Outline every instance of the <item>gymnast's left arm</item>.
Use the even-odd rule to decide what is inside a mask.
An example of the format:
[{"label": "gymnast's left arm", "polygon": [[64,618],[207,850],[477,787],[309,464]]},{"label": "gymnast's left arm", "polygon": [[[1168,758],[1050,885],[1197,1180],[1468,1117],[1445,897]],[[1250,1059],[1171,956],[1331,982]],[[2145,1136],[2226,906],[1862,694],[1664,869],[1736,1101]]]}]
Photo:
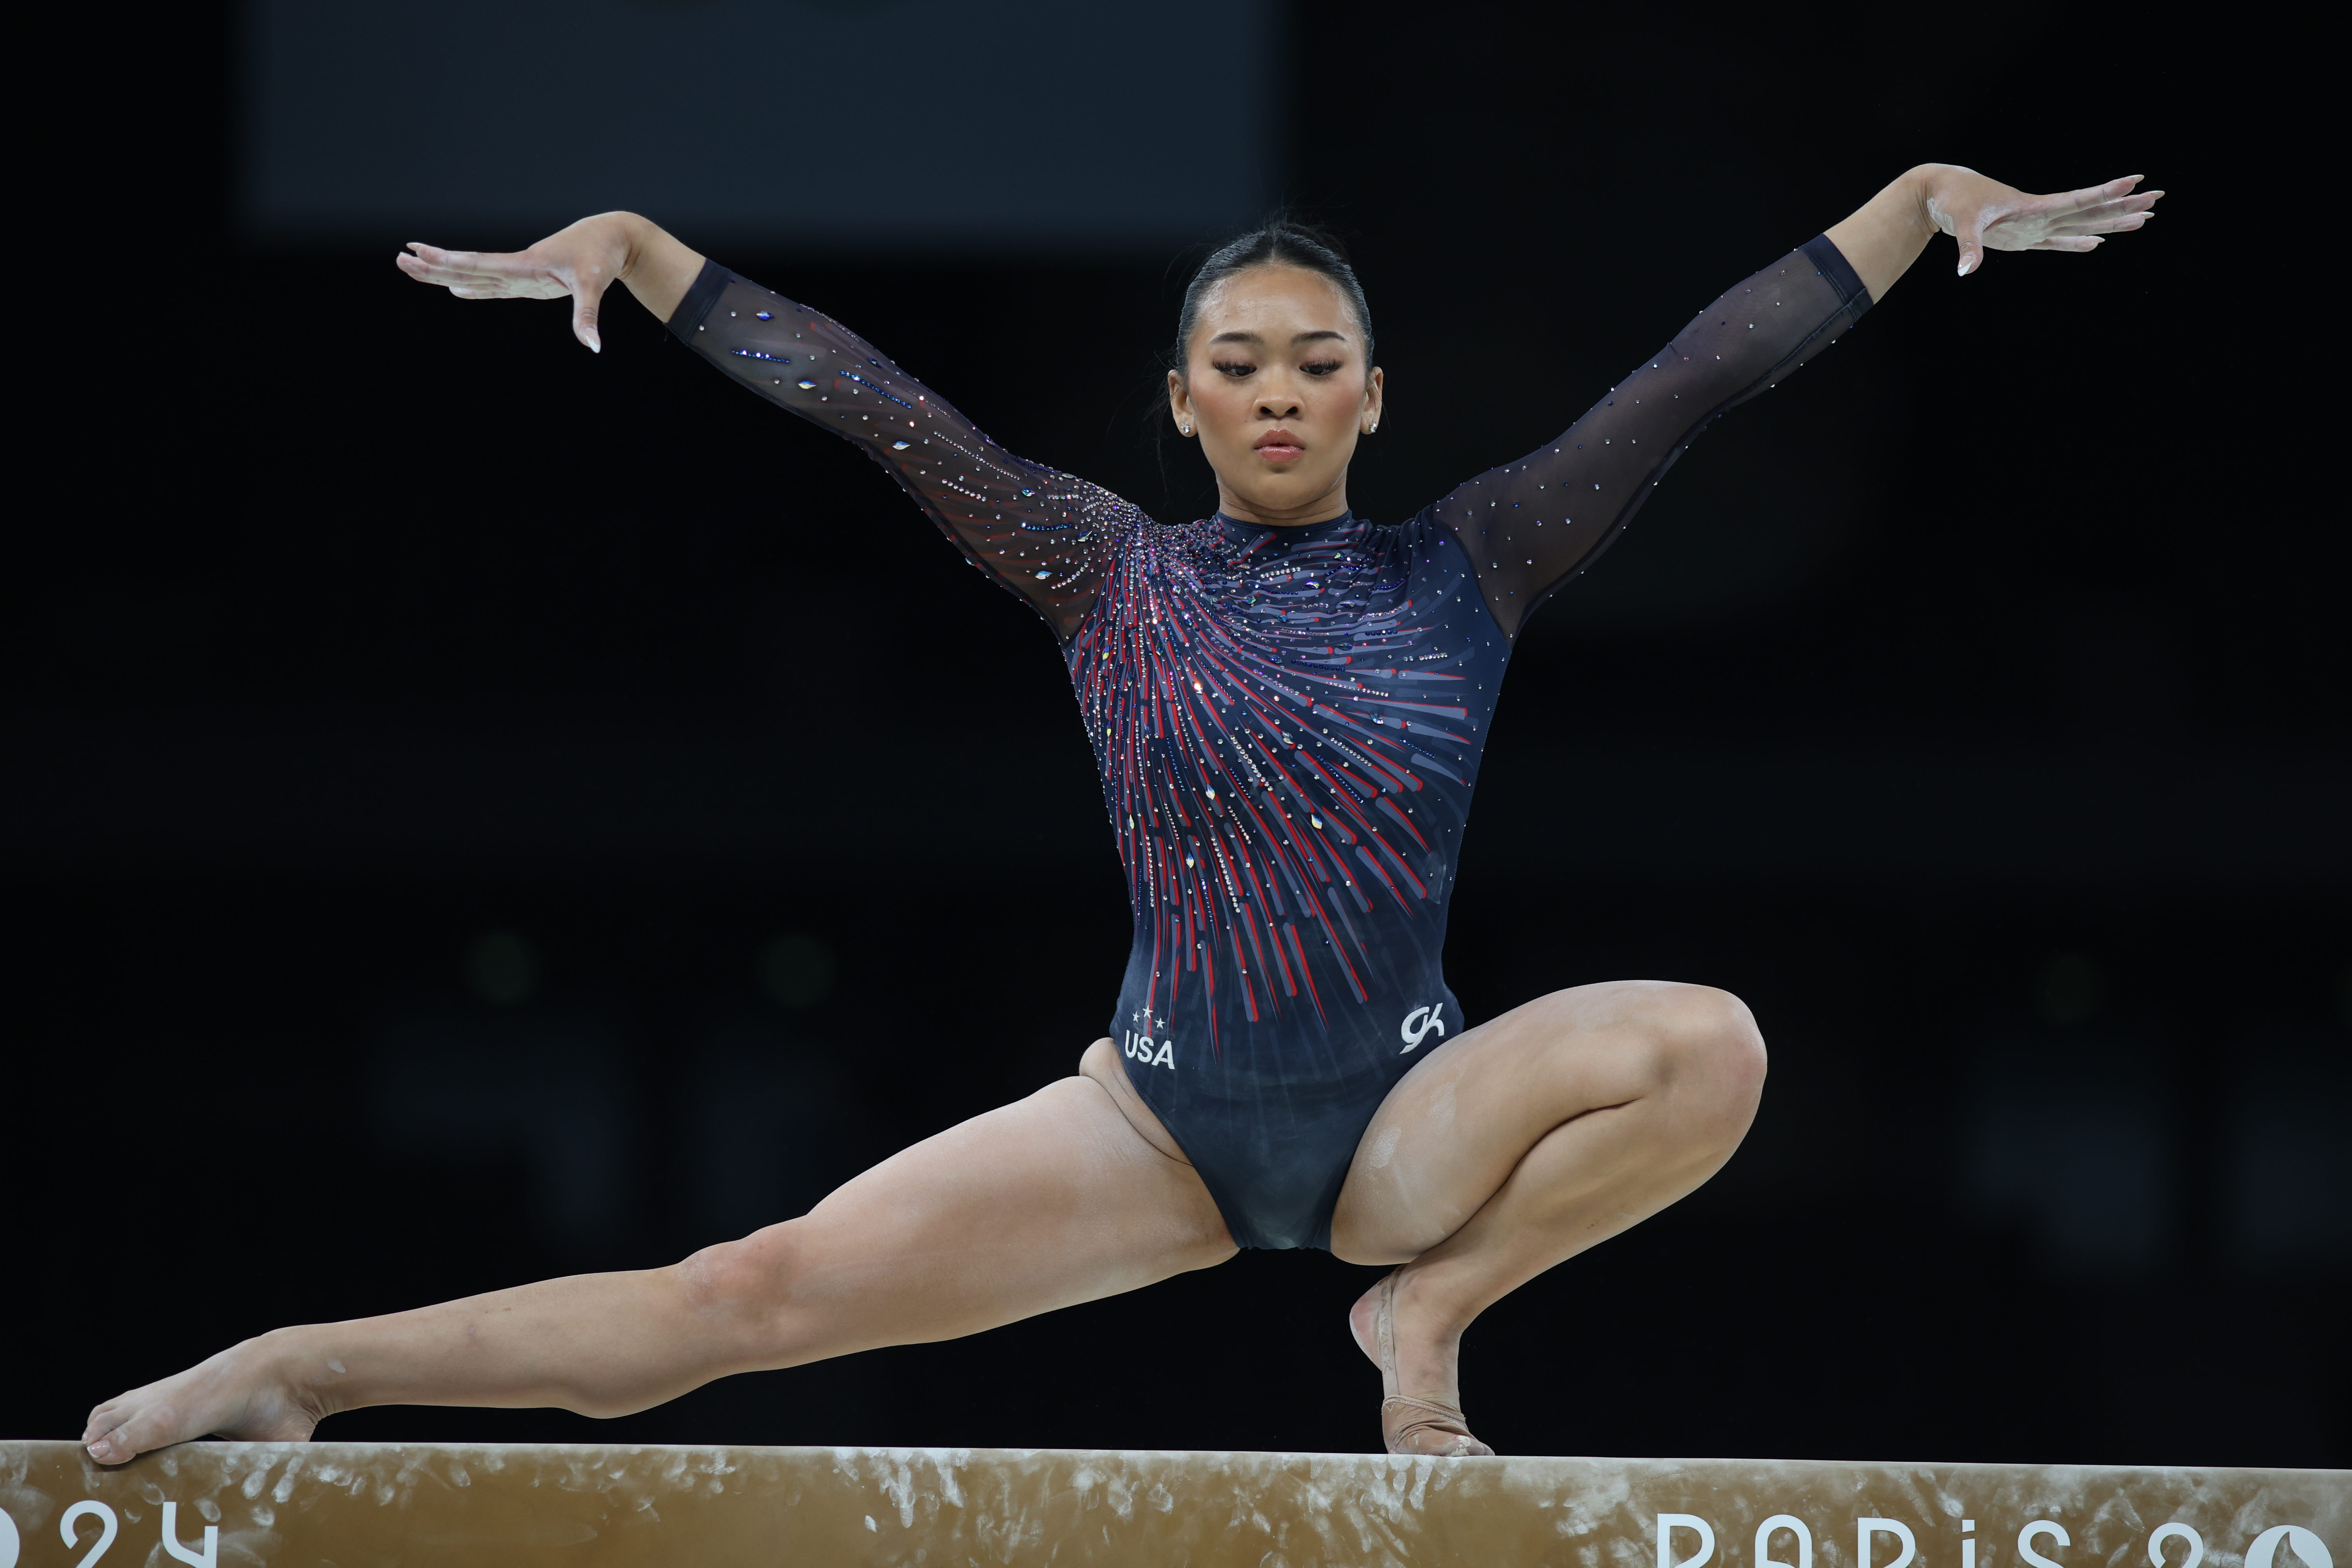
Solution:
[{"label": "gymnast's left arm", "polygon": [[2144,226],[2162,191],[2138,192],[2139,175],[2057,195],[2032,195],[1958,165],[1923,164],[1906,173],[1846,219],[1727,290],[1557,438],[1529,456],[1464,484],[1433,509],[1470,555],[1490,610],[1513,637],[1534,606],[1598,557],[1702,428],[1719,414],[1769,389],[1831,343],[1895,285],[1938,232],[1958,241],[1959,275],[1976,272],[1991,251],[2089,252],[2110,236]]}]

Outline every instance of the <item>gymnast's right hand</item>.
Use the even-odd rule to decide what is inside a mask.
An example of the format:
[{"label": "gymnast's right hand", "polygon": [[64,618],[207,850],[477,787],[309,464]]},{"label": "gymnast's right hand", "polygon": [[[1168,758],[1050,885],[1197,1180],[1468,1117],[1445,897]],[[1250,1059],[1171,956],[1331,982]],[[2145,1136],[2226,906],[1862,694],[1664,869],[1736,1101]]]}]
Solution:
[{"label": "gymnast's right hand", "polygon": [[574,337],[593,352],[602,352],[597,322],[604,292],[615,279],[626,283],[641,302],[664,321],[673,314],[704,259],[644,217],[617,211],[583,219],[517,253],[489,253],[445,249],[414,241],[396,258],[401,269],[419,281],[445,287],[460,299],[571,299]]}]

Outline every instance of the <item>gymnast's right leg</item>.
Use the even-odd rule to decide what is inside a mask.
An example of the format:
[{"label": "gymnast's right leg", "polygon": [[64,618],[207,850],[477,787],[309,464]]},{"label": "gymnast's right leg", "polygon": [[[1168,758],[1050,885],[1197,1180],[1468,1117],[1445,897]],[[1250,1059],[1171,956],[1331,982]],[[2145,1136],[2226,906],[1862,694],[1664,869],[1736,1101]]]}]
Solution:
[{"label": "gymnast's right leg", "polygon": [[912,1146],[841,1186],[808,1214],[657,1269],[563,1278],[376,1318],[277,1330],[226,1350],[194,1368],[110,1400],[93,1411],[82,1441],[101,1463],[210,1434],[260,1440],[301,1440],[328,1414],[384,1404],[563,1408],[599,1416],[646,1409],[730,1373],[788,1367],[865,1349],[958,1337],[1225,1261],[1236,1249],[1205,1186],[1124,1079],[1114,1047],[1103,1039],[1087,1051],[1081,1073]]}]

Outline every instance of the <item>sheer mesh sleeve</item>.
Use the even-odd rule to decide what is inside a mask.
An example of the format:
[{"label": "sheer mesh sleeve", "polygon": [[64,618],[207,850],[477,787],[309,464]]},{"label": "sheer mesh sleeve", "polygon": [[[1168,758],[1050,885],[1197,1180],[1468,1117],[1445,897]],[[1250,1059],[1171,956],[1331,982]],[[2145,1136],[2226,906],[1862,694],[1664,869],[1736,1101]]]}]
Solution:
[{"label": "sheer mesh sleeve", "polygon": [[1066,645],[1092,607],[1117,534],[1145,520],[1139,510],[1101,488],[1003,451],[956,410],[854,333],[824,315],[707,262],[667,325],[688,346],[751,391],[859,445],[892,474],[976,565],[1038,608]]},{"label": "sheer mesh sleeve", "polygon": [[1453,491],[1433,509],[1471,556],[1489,607],[1506,634],[1515,637],[1532,608],[1591,563],[1630,520],[1661,478],[1713,417],[1770,387],[1839,336],[1872,303],[1858,277],[1832,243],[1822,236],[1727,291],[1557,439],[1520,461],[1493,470]]}]

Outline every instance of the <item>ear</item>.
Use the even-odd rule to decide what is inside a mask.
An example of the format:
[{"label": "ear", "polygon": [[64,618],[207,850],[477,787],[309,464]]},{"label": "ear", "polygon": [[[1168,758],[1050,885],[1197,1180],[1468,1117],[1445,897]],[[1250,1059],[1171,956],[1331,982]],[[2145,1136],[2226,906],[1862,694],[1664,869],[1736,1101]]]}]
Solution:
[{"label": "ear", "polygon": [[1369,374],[1364,393],[1360,418],[1365,425],[1377,426],[1384,408],[1384,372],[1375,365]]},{"label": "ear", "polygon": [[1195,416],[1191,401],[1188,384],[1181,373],[1171,370],[1167,373],[1168,395],[1171,413],[1181,425],[1194,422]]}]

